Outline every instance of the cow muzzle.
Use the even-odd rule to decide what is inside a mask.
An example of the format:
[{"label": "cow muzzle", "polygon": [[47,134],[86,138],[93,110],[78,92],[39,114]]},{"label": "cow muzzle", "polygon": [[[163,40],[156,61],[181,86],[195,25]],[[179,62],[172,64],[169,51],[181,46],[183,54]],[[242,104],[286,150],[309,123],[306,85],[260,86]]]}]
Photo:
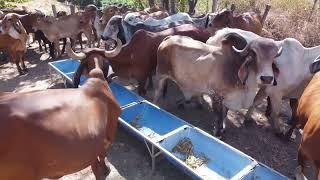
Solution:
[{"label": "cow muzzle", "polygon": [[272,76],[260,76],[260,81],[261,79],[262,84],[272,84],[274,79],[274,77]]}]

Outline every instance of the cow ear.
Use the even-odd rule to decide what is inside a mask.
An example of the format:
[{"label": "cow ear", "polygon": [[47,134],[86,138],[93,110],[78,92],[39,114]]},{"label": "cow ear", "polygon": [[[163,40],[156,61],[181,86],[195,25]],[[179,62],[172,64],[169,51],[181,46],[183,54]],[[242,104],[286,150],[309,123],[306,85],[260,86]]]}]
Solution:
[{"label": "cow ear", "polygon": [[252,58],[251,56],[247,56],[245,59],[245,60],[241,65],[238,71],[238,76],[242,84],[245,85],[249,74],[249,66],[251,61],[252,63]]}]

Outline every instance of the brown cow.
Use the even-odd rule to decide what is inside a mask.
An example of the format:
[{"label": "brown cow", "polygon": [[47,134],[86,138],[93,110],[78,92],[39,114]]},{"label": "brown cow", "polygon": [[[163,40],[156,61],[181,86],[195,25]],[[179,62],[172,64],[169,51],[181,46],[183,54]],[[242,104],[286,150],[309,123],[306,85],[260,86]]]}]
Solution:
[{"label": "brown cow", "polygon": [[[137,80],[139,84],[138,91],[139,95],[145,95],[146,92],[145,87],[146,80],[149,78],[150,82],[152,82],[151,76],[155,71],[157,60],[157,48],[164,38],[170,35],[185,35],[204,42],[209,38],[209,33],[202,29],[198,28],[193,25],[187,24],[188,25],[183,25],[158,32],[149,32],[144,30],[140,30],[134,33],[133,37],[129,43],[123,46],[117,43],[116,49],[119,48],[121,49],[120,53],[114,57],[108,59],[111,65],[113,70],[117,76],[125,78],[133,78]],[[74,79],[75,86],[79,85],[79,80],[80,76],[75,76]],[[107,41],[107,39],[111,39],[119,42],[119,38],[112,38],[117,36],[116,34],[115,36],[105,37]],[[115,31],[114,33],[119,33],[119,31]]]},{"label": "brown cow", "polygon": [[[9,13],[4,16],[4,17],[0,22],[0,49],[4,49],[4,50],[8,51],[11,61],[16,64],[17,68],[18,71],[20,75],[24,74],[27,70],[27,69],[24,62],[24,56],[26,52],[27,48],[26,49],[26,44],[28,36],[26,31],[22,25],[19,19],[22,16],[14,13]],[[22,66],[22,69],[19,64],[20,62]]]},{"label": "brown cow", "polygon": [[319,110],[320,102],[320,74],[318,71],[313,77],[309,84],[308,84],[299,100],[298,106],[296,114],[296,117],[300,125],[302,129],[303,127],[303,132],[300,144],[298,151],[298,163],[299,165],[296,172],[296,180],[304,180],[304,176],[303,174],[305,162],[307,160],[311,160],[315,165],[317,170],[318,180],[320,179],[320,148],[319,144],[320,140],[320,125],[319,121],[320,115],[320,108]]},{"label": "brown cow", "polygon": [[109,165],[105,165],[105,155],[111,144],[114,142],[117,130],[118,119],[121,110],[110,89],[97,62],[106,58],[108,54],[93,50],[83,55],[83,59],[80,61],[95,62],[95,66],[89,73],[89,78],[81,88],[77,89],[54,89],[22,93],[0,93],[0,134],[1,138],[0,145],[0,179],[19,180],[17,179],[31,180],[45,178],[57,178],[80,170],[90,165],[97,180],[102,178],[102,176],[108,175],[110,171]]},{"label": "brown cow", "polygon": [[214,16],[211,20],[208,25],[208,29],[212,35],[218,30],[223,28],[225,27],[236,28],[244,30],[253,32],[257,34],[261,34],[263,25],[263,23],[267,15],[269,10],[266,9],[262,17],[259,13],[253,12],[247,12],[237,16],[234,15],[234,10],[235,6],[232,6],[231,9],[224,9]]}]

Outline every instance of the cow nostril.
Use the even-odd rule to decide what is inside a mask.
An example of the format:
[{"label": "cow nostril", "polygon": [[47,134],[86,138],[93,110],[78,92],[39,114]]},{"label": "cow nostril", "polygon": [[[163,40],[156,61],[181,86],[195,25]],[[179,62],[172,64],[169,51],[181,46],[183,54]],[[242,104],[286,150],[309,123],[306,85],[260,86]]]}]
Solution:
[{"label": "cow nostril", "polygon": [[99,20],[100,23],[102,23],[102,20]]},{"label": "cow nostril", "polygon": [[273,80],[273,76],[260,76],[261,81],[265,84],[271,84]]}]

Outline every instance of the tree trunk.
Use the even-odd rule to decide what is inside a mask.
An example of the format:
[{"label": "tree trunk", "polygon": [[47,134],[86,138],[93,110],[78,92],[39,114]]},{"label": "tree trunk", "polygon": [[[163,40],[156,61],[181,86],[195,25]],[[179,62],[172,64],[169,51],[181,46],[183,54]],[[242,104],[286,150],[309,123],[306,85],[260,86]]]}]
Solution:
[{"label": "tree trunk", "polygon": [[199,0],[188,0],[189,6],[189,12],[187,12],[191,15],[194,15],[195,13],[195,8],[198,1]]},{"label": "tree trunk", "polygon": [[171,11],[170,9],[171,14],[175,14],[176,12],[176,5],[175,7],[176,1],[174,0],[170,0],[170,7]]},{"label": "tree trunk", "polygon": [[148,0],[150,8],[151,6],[152,8],[155,4],[155,1],[153,0]]},{"label": "tree trunk", "polygon": [[310,15],[308,19],[308,21],[311,21],[311,18],[314,11],[317,3],[318,1],[319,0],[314,0],[314,3],[312,9],[310,13]]},{"label": "tree trunk", "polygon": [[169,12],[169,0],[163,0],[162,3],[163,8],[165,8],[165,10]]},{"label": "tree trunk", "polygon": [[217,8],[218,0],[212,0],[212,13],[216,12],[217,10]]}]

